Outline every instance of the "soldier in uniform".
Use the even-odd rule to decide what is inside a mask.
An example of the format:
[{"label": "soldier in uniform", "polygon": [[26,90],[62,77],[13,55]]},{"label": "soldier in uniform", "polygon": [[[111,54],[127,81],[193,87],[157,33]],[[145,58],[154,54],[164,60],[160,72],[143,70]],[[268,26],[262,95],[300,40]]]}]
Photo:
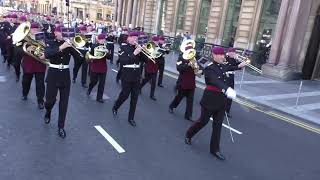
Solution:
[{"label": "soldier in uniform", "polygon": [[7,33],[8,37],[6,42],[7,52],[7,66],[9,70],[10,66],[11,65],[12,65],[13,58],[14,54],[13,55],[14,51],[14,45],[12,43],[12,39],[11,34],[15,31],[18,26],[16,23],[17,16],[16,14],[12,14],[8,17],[10,17],[9,23],[10,23],[8,28],[7,29]]},{"label": "soldier in uniform", "polygon": [[[104,103],[103,96],[104,89],[107,71],[107,59],[109,59],[111,55],[111,50],[109,49],[106,56],[100,59],[90,59],[90,82],[89,87],[87,93],[87,95],[91,95],[90,94],[95,85],[99,82],[96,100],[100,103]],[[104,46],[106,38],[104,34],[99,34],[97,37],[97,44],[93,44],[91,47],[91,49],[90,54],[95,56],[95,48],[99,46]]]},{"label": "soldier in uniform", "polygon": [[[226,57],[227,62],[227,66],[236,66],[240,64],[235,58],[236,54],[236,49],[234,48],[229,48],[228,51],[228,55]],[[227,71],[226,74],[228,78],[227,79],[227,84],[232,88],[234,88],[234,77],[235,71],[231,70],[229,71]],[[232,103],[232,99],[229,99],[228,97],[227,102],[226,109],[227,115],[230,119],[232,117],[230,113],[230,111]]]},{"label": "soldier in uniform", "polygon": [[[159,87],[163,87],[162,80],[163,82],[163,76],[165,65],[165,59],[164,54],[168,54],[170,52],[166,50],[164,50],[166,51],[162,50],[162,56],[157,59],[157,64],[159,69],[158,84]],[[166,47],[162,46],[165,44],[165,40],[163,36],[159,36],[159,44],[158,44],[160,48],[164,49]]]},{"label": "soldier in uniform", "polygon": [[114,42],[115,38],[112,32],[109,32],[109,33],[106,39],[107,47],[110,51],[111,56],[110,57],[110,63],[113,64],[114,48]]},{"label": "soldier in uniform", "polygon": [[[44,104],[45,86],[44,81],[46,69],[46,65],[38,61],[34,58],[26,53],[24,53],[22,63],[23,70],[22,91],[23,96],[22,97],[23,100],[27,100],[27,98],[30,88],[33,77],[35,77],[36,91],[37,100],[39,109],[43,109],[44,108]],[[35,34],[35,33],[39,32],[39,25],[36,23],[32,23],[31,26],[31,34]],[[28,48],[27,46],[27,51],[31,53],[35,51],[35,47],[33,46],[29,46]]]},{"label": "soldier in uniform", "polygon": [[128,119],[129,124],[136,127],[136,123],[134,120],[134,116],[139,94],[141,76],[140,75],[140,65],[139,65],[141,60],[140,56],[141,48],[134,46],[137,40],[138,32],[130,32],[130,33],[127,39],[128,44],[124,44],[120,46],[119,55],[119,60],[122,65],[121,81],[122,89],[117,100],[116,100],[112,109],[114,116],[116,116],[119,108],[127,99],[131,95],[130,107]]},{"label": "soldier in uniform", "polygon": [[[120,45],[125,47],[126,45],[127,47],[127,41],[126,43],[128,36],[128,34],[121,34],[118,40],[118,41]],[[119,83],[121,75],[122,69],[122,65],[120,61],[120,58],[118,58],[117,63],[116,63],[119,68],[118,71],[116,78],[116,82]],[[122,51],[119,47],[118,54]]]},{"label": "soldier in uniform", "polygon": [[[156,99],[154,95],[156,86],[157,77],[158,67],[157,62],[159,58],[155,59],[155,62],[148,60],[146,56],[143,56],[144,59],[146,59],[145,68],[145,76],[142,80],[140,88],[140,93],[142,90],[142,89],[146,83],[150,82],[151,84],[150,95],[150,99],[156,101]],[[152,39],[152,41],[157,43],[159,39],[158,38],[157,36],[153,36]]]},{"label": "soldier in uniform", "polygon": [[[20,78],[20,76],[21,70],[20,72],[21,60],[23,55],[23,51],[22,47],[23,43],[21,42],[22,43],[17,43],[14,47],[14,52],[13,65],[15,70],[16,78],[16,82],[18,82]],[[20,16],[19,19],[20,23],[26,22],[27,20],[26,16]]]},{"label": "soldier in uniform", "polygon": [[214,156],[220,160],[226,159],[220,151],[220,138],[222,123],[224,119],[226,102],[227,98],[236,98],[236,92],[226,83],[227,79],[226,72],[233,69],[237,69],[246,65],[242,63],[237,66],[232,67],[230,66],[226,66],[225,63],[224,49],[220,47],[216,47],[212,49],[213,55],[213,59],[204,70],[204,74],[205,78],[206,88],[204,92],[200,103],[201,105],[201,114],[199,119],[187,130],[185,139],[185,143],[191,145],[191,138],[198,132],[208,123],[211,116],[213,116],[212,131],[210,146],[210,151]]},{"label": "soldier in uniform", "polygon": [[[82,58],[77,61],[82,61],[82,64],[78,63],[78,65],[81,65],[82,74],[81,79],[82,87],[86,88],[88,87],[87,84],[88,65],[88,63],[86,62],[85,55],[87,52],[87,48],[92,44],[88,42],[87,42],[85,46],[81,48],[78,48],[80,52],[81,52],[83,56],[79,57]],[[73,83],[75,83],[80,67],[74,66],[73,71]],[[79,29],[81,35],[85,35],[87,32],[87,27],[83,25],[84,26],[80,26]]]},{"label": "soldier in uniform", "polygon": [[187,120],[191,120],[192,115],[193,111],[193,104],[194,94],[196,86],[195,81],[195,74],[194,70],[191,66],[191,65],[190,61],[183,59],[181,55],[180,55],[178,60],[176,64],[176,67],[179,73],[179,75],[176,86],[177,92],[177,93],[174,99],[169,106],[169,113],[173,113],[174,108],[177,108],[183,98],[186,97],[186,104],[185,119]]},{"label": "soldier in uniform", "polygon": [[7,47],[6,45],[9,34],[8,33],[8,29],[10,25],[8,21],[8,16],[4,16],[3,19],[3,20],[0,24],[0,43],[1,53],[3,57],[3,63],[5,63],[7,59]]},{"label": "soldier in uniform", "polygon": [[63,26],[57,26],[54,31],[55,39],[51,41],[48,41],[45,50],[45,54],[42,58],[50,59],[50,63],[46,79],[47,86],[46,87],[46,97],[45,106],[46,112],[44,118],[45,123],[49,125],[51,118],[51,111],[55,103],[58,90],[60,95],[59,110],[58,131],[59,137],[66,138],[66,133],[64,129],[65,121],[67,110],[70,91],[70,73],[69,69],[70,55],[74,56],[75,63],[82,63],[77,61],[79,54],[71,47],[69,43],[64,41],[62,35],[62,30]]}]

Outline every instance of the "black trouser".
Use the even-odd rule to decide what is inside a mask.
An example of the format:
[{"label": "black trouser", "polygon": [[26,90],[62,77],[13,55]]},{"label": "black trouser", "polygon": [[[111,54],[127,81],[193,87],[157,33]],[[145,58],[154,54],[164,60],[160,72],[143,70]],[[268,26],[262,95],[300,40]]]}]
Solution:
[{"label": "black trouser", "polygon": [[81,63],[76,63],[73,69],[73,80],[77,80],[76,79],[81,65],[82,71],[81,82],[82,84],[86,84],[87,82],[88,66],[88,64],[85,59],[81,60],[83,63],[79,64]]},{"label": "black trouser", "polygon": [[178,88],[178,92],[173,101],[171,102],[170,107],[171,108],[177,108],[177,107],[180,103],[183,98],[186,97],[186,106],[185,117],[192,117],[193,109],[194,90],[195,89],[184,89]]},{"label": "black trouser", "polygon": [[7,57],[7,48],[4,42],[0,42],[1,54],[2,55],[4,59],[3,58],[3,62],[5,62]]},{"label": "black trouser", "polygon": [[34,76],[35,76],[36,92],[37,99],[38,103],[43,103],[44,101],[45,90],[45,86],[44,82],[45,74],[44,72],[39,72],[35,73],[24,73],[23,75],[22,86],[22,90],[23,96],[28,96],[28,95],[30,88],[33,77]]},{"label": "black trouser", "polygon": [[211,116],[213,116],[212,128],[213,130],[212,131],[210,145],[210,152],[213,153],[220,151],[220,139],[222,124],[224,117],[225,109],[223,108],[218,109],[214,110],[209,110],[201,106],[201,115],[199,119],[187,130],[186,136],[187,138],[191,138],[205,126],[209,121]]},{"label": "black trouser", "polygon": [[99,73],[91,72],[90,76],[90,80],[89,87],[88,91],[91,92],[95,85],[99,82],[98,87],[97,96],[97,100],[102,99],[103,99],[103,95],[105,83],[106,77],[106,73]]},{"label": "black trouser", "polygon": [[[227,99],[226,108],[226,112],[229,113],[230,113],[231,108],[232,104],[232,99],[227,98],[229,99]],[[230,75],[229,79],[228,80],[228,85],[232,88],[234,89],[234,75]]]},{"label": "black trouser", "polygon": [[45,107],[47,111],[51,112],[52,109],[56,101],[56,97],[58,92],[58,90],[60,95],[59,108],[59,112],[58,127],[60,128],[64,128],[67,111],[69,97],[70,91],[70,79],[69,82],[64,83],[48,82],[47,81],[47,86]]},{"label": "black trouser", "polygon": [[157,73],[149,73],[145,72],[145,76],[142,81],[141,84],[140,89],[142,89],[146,83],[150,81],[151,83],[150,97],[154,97],[154,94],[156,86]]},{"label": "black trouser", "polygon": [[134,118],[136,106],[138,100],[140,85],[140,81],[136,81],[130,82],[121,80],[122,89],[119,95],[119,96],[114,105],[115,110],[119,109],[122,104],[128,99],[129,95],[131,95],[130,106],[128,120],[133,120]]},{"label": "black trouser", "polygon": [[117,74],[116,79],[117,83],[120,79],[121,77],[121,72],[123,67],[122,68],[121,64]]},{"label": "black trouser", "polygon": [[13,47],[9,45],[7,48],[7,63],[8,67],[12,64],[14,52],[14,48]]},{"label": "black trouser", "polygon": [[158,64],[159,72],[158,81],[158,85],[162,85],[163,77],[164,70],[165,64],[164,63],[160,63]]},{"label": "black trouser", "polygon": [[108,44],[108,49],[111,50],[110,54],[111,52],[110,63],[114,64],[113,63],[114,51],[114,44]]},{"label": "black trouser", "polygon": [[14,50],[14,56],[13,65],[15,69],[16,76],[17,78],[20,77],[21,72],[20,68],[22,59],[23,52],[24,53],[22,48],[20,47],[16,47]]}]

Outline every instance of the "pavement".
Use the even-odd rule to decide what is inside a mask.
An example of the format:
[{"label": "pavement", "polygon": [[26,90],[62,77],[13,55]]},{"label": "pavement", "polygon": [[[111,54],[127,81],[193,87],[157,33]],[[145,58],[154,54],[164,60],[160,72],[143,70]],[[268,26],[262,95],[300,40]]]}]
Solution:
[{"label": "pavement", "polygon": [[[106,102],[102,104],[95,102],[96,87],[90,97],[86,97],[86,90],[80,86],[80,79],[72,85],[66,124],[67,138],[63,139],[57,136],[57,126],[58,104],[54,106],[51,124],[45,125],[42,119],[45,111],[37,109],[34,82],[31,88],[28,101],[21,101],[21,82],[16,83],[13,70],[8,71],[4,65],[0,63],[0,180],[64,180],[68,179],[87,180],[125,180],[129,179],[138,180],[192,180],[196,179],[207,180],[211,179],[230,180],[318,180],[320,175],[319,160],[320,145],[319,140],[320,130],[307,125],[301,127],[296,120],[285,121],[262,110],[256,109],[245,103],[234,103],[232,109],[233,117],[230,121],[235,142],[230,141],[229,126],[225,123],[221,136],[221,151],[226,155],[227,161],[220,161],[209,154],[209,142],[211,131],[211,122],[196,135],[191,146],[184,144],[185,131],[193,123],[184,119],[185,102],[183,101],[173,114],[168,113],[168,105],[174,96],[173,89],[176,79],[176,75],[166,73],[164,80],[164,88],[157,88],[155,96],[159,99],[155,102],[149,99],[149,85],[145,86],[139,99],[136,114],[137,127],[131,127],[127,122],[127,118],[129,102],[125,103],[119,110],[118,117],[113,119],[111,108],[120,91],[120,85],[115,84],[115,79],[117,68],[109,64],[104,97]],[[193,118],[197,119],[200,114],[199,102],[203,92],[201,88],[197,88],[195,93]]]},{"label": "pavement", "polygon": [[[235,89],[239,98],[252,103],[270,111],[276,111],[293,117],[300,120],[320,125],[320,81],[302,80],[304,81],[281,81],[258,75],[249,71],[237,71],[235,75]],[[165,69],[169,72],[174,74],[178,74],[175,63],[178,56],[178,53],[170,53],[166,58],[166,65]],[[197,82],[200,84],[204,84],[204,78],[197,78]],[[301,82],[302,83],[301,90],[300,88]]]}]

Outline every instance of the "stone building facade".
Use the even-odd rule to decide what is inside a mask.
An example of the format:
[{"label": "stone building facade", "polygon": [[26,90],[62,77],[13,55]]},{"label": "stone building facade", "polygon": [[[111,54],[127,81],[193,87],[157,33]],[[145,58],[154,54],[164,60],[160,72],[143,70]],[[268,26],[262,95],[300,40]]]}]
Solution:
[{"label": "stone building facade", "polygon": [[188,32],[198,41],[226,46],[231,46],[256,51],[260,51],[262,44],[266,45],[272,42],[272,46],[269,57],[263,64],[262,69],[265,75],[283,79],[293,79],[303,77],[307,79],[316,79],[320,77],[320,62],[318,54],[319,42],[309,41],[314,40],[313,36],[317,36],[317,33],[312,33],[317,26],[319,14],[319,8],[320,0],[126,0],[115,0],[115,26],[137,27],[142,26],[146,32],[171,36]]}]

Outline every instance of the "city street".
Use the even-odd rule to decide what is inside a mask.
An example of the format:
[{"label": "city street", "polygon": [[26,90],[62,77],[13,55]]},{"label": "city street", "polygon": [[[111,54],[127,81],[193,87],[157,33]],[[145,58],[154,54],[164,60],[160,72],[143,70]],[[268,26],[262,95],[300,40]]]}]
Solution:
[{"label": "city street", "polygon": [[[185,131],[193,123],[184,119],[185,104],[184,100],[172,115],[168,111],[168,106],[174,96],[173,88],[176,82],[175,75],[166,75],[164,79],[164,88],[157,88],[155,94],[157,101],[153,101],[149,98],[150,86],[146,84],[139,98],[135,119],[137,123],[137,127],[130,126],[127,121],[129,102],[127,101],[119,110],[117,119],[113,117],[111,108],[120,91],[120,85],[115,82],[117,67],[109,64],[105,90],[105,104],[100,104],[95,101],[96,86],[89,98],[86,94],[86,90],[80,86],[80,78],[72,85],[66,124],[67,139],[61,139],[57,134],[58,103],[56,103],[52,116],[51,124],[47,125],[43,122],[44,110],[37,109],[34,81],[27,101],[21,101],[21,81],[16,83],[12,68],[9,73],[4,64],[0,64],[0,180],[64,180],[68,179],[81,180],[164,180],[207,180],[211,179],[224,180],[318,180],[320,176],[319,156],[320,148],[320,131],[310,131],[314,126],[319,130],[319,126],[314,125],[305,127],[294,125],[295,121],[286,122],[268,114],[251,108],[242,104],[234,103],[230,121],[235,142],[231,141],[230,134],[226,120],[221,137],[221,151],[226,157],[226,161],[219,161],[209,153],[209,142],[212,128],[210,123],[193,138],[193,143],[190,147],[184,143]],[[197,119],[200,113],[199,101],[202,95],[202,90],[198,88],[195,95],[193,119]]]}]

